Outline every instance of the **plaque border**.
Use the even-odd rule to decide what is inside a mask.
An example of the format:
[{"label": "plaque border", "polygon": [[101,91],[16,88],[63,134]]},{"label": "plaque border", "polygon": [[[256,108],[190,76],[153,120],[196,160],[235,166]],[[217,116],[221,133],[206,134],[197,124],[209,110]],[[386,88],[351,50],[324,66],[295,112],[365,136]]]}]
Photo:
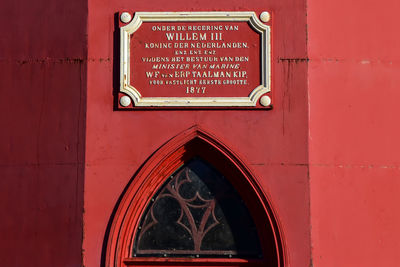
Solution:
[{"label": "plaque border", "polygon": [[[135,12],[134,17],[130,23],[120,28],[120,92],[129,96],[134,101],[133,105],[137,107],[255,107],[261,96],[271,91],[271,57],[270,26],[263,23],[259,20],[255,12],[250,11],[240,12],[233,11],[231,12],[219,12]],[[261,84],[251,91],[248,97],[143,97],[138,90],[130,84],[130,37],[135,31],[139,29],[143,22],[197,22],[202,21],[206,22],[215,21],[228,22],[226,21],[241,22],[248,22],[252,29],[261,34]]]}]

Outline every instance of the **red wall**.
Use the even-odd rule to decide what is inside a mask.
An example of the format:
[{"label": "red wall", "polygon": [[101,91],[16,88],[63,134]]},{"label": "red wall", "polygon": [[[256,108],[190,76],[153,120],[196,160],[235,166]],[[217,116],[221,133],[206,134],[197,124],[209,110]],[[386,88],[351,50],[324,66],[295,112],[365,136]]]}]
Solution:
[{"label": "red wall", "polygon": [[397,31],[400,2],[396,0],[376,1],[308,0],[308,24],[309,82],[310,128],[309,136],[311,196],[311,215],[313,259],[314,266],[329,267],[354,267],[399,266],[400,234],[399,228],[400,178],[400,125],[397,118],[399,113],[400,81],[400,36]]},{"label": "red wall", "polygon": [[0,256],[1,266],[13,267],[30,266],[80,266],[81,260],[83,193],[83,169],[85,112],[86,62],[86,31],[87,5],[82,1],[42,1],[11,0],[0,2],[0,141]]},{"label": "red wall", "polygon": [[[212,0],[196,1],[171,1],[167,4],[163,1],[133,1],[127,0],[109,1],[89,0],[88,96],[87,109],[85,186],[85,236],[83,245],[85,266],[100,266],[102,248],[108,222],[118,199],[134,174],[152,153],[175,135],[196,124],[218,137],[246,162],[270,196],[272,206],[277,213],[285,244],[287,266],[309,266],[310,261],[309,198],[307,143],[308,138],[307,111],[306,11],[305,1],[276,0],[268,2],[257,0],[237,0],[216,2]],[[259,13],[264,10],[273,11],[273,33],[274,109],[269,111],[263,110],[254,111],[232,110],[203,110],[113,111],[113,84],[118,77],[113,72],[114,64],[119,62],[119,54],[115,55],[113,49],[114,12],[125,11],[206,11],[253,10]]]},{"label": "red wall", "polygon": [[[273,71],[274,109],[253,111],[222,110],[206,111],[114,111],[113,91],[119,79],[114,72],[119,59],[114,50],[114,14],[119,11],[201,11],[214,10],[216,4],[213,0],[164,2],[159,0],[135,2],[126,0],[106,1],[41,1],[9,0],[0,2],[0,139],[0,202],[1,218],[0,259],[3,266],[81,266],[83,257],[85,266],[100,266],[106,229],[117,200],[135,172],[155,150],[176,134],[196,124],[217,136],[248,164],[268,193],[282,230],[288,266],[309,266],[312,245],[313,267],[398,266],[400,243],[399,193],[400,126],[396,121],[400,62],[400,38],[397,33],[399,2],[395,0],[377,1],[312,0],[306,1],[272,0],[268,2],[257,0],[218,1],[219,10],[273,11]],[[82,217],[85,197],[84,232]]]}]

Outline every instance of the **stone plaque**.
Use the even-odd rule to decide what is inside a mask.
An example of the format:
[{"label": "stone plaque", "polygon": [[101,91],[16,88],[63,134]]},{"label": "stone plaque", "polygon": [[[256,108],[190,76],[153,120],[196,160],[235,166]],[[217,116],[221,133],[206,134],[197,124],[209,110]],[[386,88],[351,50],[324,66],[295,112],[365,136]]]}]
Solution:
[{"label": "stone plaque", "polygon": [[270,26],[260,21],[254,12],[135,12],[133,19],[129,22],[130,16],[126,13],[120,29],[121,38],[120,81],[120,106],[125,107],[236,107],[261,108],[271,108],[270,85],[271,81],[270,50]]}]

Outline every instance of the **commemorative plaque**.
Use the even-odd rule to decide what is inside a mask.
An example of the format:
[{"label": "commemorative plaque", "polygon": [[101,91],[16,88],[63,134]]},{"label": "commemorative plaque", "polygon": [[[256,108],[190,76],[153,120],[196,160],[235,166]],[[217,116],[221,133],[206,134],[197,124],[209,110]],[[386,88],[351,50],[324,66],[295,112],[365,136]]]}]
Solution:
[{"label": "commemorative plaque", "polygon": [[255,108],[271,108],[270,26],[266,22],[270,18],[260,20],[255,12],[136,12],[132,20],[129,13],[121,14],[120,41],[120,85],[119,104],[121,108],[152,107],[183,107],[214,108],[230,107]]}]

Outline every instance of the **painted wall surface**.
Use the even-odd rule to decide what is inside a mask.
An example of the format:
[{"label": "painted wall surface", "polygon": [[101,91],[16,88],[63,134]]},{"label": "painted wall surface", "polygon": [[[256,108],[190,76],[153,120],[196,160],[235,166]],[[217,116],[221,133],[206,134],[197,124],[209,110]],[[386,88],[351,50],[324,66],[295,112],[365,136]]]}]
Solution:
[{"label": "painted wall surface", "polygon": [[[1,219],[0,258],[2,266],[80,266],[83,260],[86,267],[100,266],[107,226],[116,202],[134,174],[152,153],[172,137],[195,124],[217,136],[248,164],[268,193],[282,230],[288,266],[309,266],[311,245],[313,249],[313,266],[323,267],[338,266],[398,266],[400,243],[398,204],[399,200],[400,178],[400,129],[396,121],[400,63],[400,37],[396,33],[398,1],[386,0],[384,4],[373,1],[325,1],[309,0],[307,11],[305,1],[219,1],[217,10],[215,1],[204,1],[146,2],[89,0],[88,6],[84,1],[9,1],[0,3],[0,70],[0,201]],[[118,74],[114,71],[119,59],[115,44],[115,12],[124,11],[171,11],[248,10],[273,12],[273,71],[274,109],[268,111],[208,110],[196,111],[175,110],[165,111],[114,111],[113,93],[118,85]],[[85,198],[84,233],[82,224],[83,198]],[[310,214],[312,228],[310,241]]]},{"label": "painted wall surface", "polygon": [[381,2],[375,1],[327,1],[309,0],[308,5],[308,26],[309,78],[310,128],[309,141],[311,197],[311,215],[313,258],[314,266],[332,267],[377,266],[399,266],[400,256],[398,252],[400,248],[400,216],[398,210],[400,183],[400,129],[397,117],[399,112],[400,58],[400,37],[397,33],[399,1],[389,0]]},{"label": "painted wall surface", "polygon": [[[88,79],[86,145],[84,237],[84,265],[88,267],[100,266],[105,236],[110,218],[117,201],[135,173],[151,154],[174,136],[194,125],[198,125],[219,138],[245,161],[257,177],[272,201],[271,205],[277,213],[285,244],[287,266],[309,266],[310,256],[309,203],[307,153],[308,128],[307,121],[307,89],[306,24],[305,1],[266,1],[252,0],[214,1],[210,0],[200,1],[138,1],[134,2],[125,0],[113,1],[90,0],[89,4],[88,35]],[[275,107],[271,111],[260,110],[256,111],[222,110],[114,111],[113,91],[118,88],[119,78],[115,71],[115,66],[119,64],[119,54],[114,49],[118,32],[114,33],[115,27],[115,12],[126,11],[256,11],[259,15],[263,10],[273,11],[273,67],[274,77],[273,84]]]},{"label": "painted wall surface", "polygon": [[84,129],[86,72],[86,30],[87,6],[84,1],[33,1],[18,0],[0,2],[0,169],[0,265],[10,267],[33,266],[81,266],[83,191]]}]

